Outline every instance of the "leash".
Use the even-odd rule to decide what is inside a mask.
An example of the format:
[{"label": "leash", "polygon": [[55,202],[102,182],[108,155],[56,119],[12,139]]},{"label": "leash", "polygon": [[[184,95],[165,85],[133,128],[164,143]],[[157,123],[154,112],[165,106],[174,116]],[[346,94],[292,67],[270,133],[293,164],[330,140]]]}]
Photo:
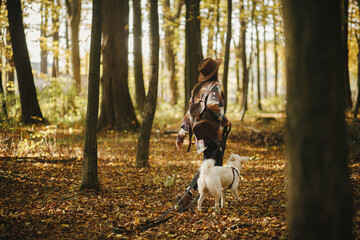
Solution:
[{"label": "leash", "polygon": [[[171,216],[166,217],[185,197],[194,187],[196,183],[197,182],[194,182],[189,185],[189,187],[185,192],[181,198],[169,209],[163,214],[159,217],[154,220],[149,220],[133,229],[127,229],[123,227],[118,227],[113,229],[113,232],[117,234],[125,233],[129,233],[137,231],[141,232],[147,230],[151,228],[159,225],[167,221],[173,217],[175,216],[175,214],[169,215]],[[221,152],[221,158],[223,157],[226,146],[226,142],[229,134],[231,130],[231,126],[227,127],[224,127],[221,144],[219,144],[217,148],[212,155],[213,159],[220,150]],[[187,210],[199,199],[200,195],[198,194],[192,202],[187,206],[176,212],[181,213]]]},{"label": "leash", "polygon": [[[181,198],[169,209],[163,214],[159,217],[153,220],[149,220],[144,223],[137,226],[136,228],[132,229],[127,229],[123,227],[117,227],[112,230],[116,234],[129,233],[137,231],[139,232],[147,230],[151,228],[159,225],[164,222],[165,222],[175,216],[175,214],[169,215],[171,216],[166,217],[184,198],[190,191],[195,186],[196,182],[195,182],[191,184],[190,184],[188,189],[185,192]],[[176,212],[181,213],[187,210],[199,199],[199,195],[197,195],[195,199],[187,206]]]},{"label": "leash", "polygon": [[226,142],[228,137],[231,130],[231,126],[225,126],[223,130],[222,139],[221,143],[219,144],[217,148],[214,152],[211,157],[212,158],[214,159],[216,155],[220,150],[221,152],[221,158],[222,160],[225,150],[226,146]]},{"label": "leash", "polygon": [[[139,226],[138,229],[135,230],[140,231],[144,231],[156,226],[160,225],[161,223],[165,222],[175,216],[175,214],[173,214],[165,218],[164,217],[171,211],[167,210],[169,211],[167,212],[157,219],[155,220],[146,222],[143,226]],[[197,195],[196,197],[189,205],[178,211],[178,213],[181,213],[187,210],[199,199],[200,195]],[[178,201],[175,205],[179,203],[181,201]],[[174,207],[173,205],[172,210]]]},{"label": "leash", "polygon": [[232,189],[231,188],[235,180],[235,171],[238,177],[239,179],[240,177],[240,175],[237,169],[233,167],[231,167],[233,175],[233,178],[231,183],[228,187],[228,189]]}]

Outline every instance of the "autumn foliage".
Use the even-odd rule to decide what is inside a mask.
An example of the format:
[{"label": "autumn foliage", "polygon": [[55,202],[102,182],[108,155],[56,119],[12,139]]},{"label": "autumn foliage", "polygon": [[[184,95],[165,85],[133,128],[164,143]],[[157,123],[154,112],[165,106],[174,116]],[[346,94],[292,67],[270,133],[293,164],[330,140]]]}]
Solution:
[{"label": "autumn foliage", "polygon": [[[174,204],[174,196],[183,190],[197,170],[201,162],[201,155],[197,155],[194,149],[188,154],[185,149],[179,150],[174,146],[175,135],[166,133],[160,126],[155,125],[150,144],[150,168],[135,168],[137,135],[125,133],[104,133],[99,136],[99,179],[102,191],[80,191],[83,138],[83,132],[78,129],[73,130],[39,127],[18,129],[1,134],[0,187],[0,239],[111,239],[124,238],[167,239],[171,238],[188,239],[286,239],[287,235],[285,156],[283,143],[279,142],[251,142],[250,134],[262,134],[271,136],[271,132],[278,133],[279,127],[275,130],[266,125],[257,123],[240,123],[235,121],[227,145],[225,156],[226,162],[231,152],[254,158],[246,163],[241,173],[242,177],[239,187],[240,203],[235,203],[229,193],[227,197],[227,206],[219,213],[212,211],[213,197],[205,199],[202,213],[195,212],[195,206],[185,213],[175,213],[169,221],[145,231],[133,231],[139,226],[149,220],[154,220],[169,209]],[[352,161],[350,165],[354,194],[354,203],[356,215],[354,219],[354,238],[360,238],[359,219],[360,203],[360,163]],[[284,123],[275,120],[279,126]],[[120,233],[113,230],[122,229]]]}]

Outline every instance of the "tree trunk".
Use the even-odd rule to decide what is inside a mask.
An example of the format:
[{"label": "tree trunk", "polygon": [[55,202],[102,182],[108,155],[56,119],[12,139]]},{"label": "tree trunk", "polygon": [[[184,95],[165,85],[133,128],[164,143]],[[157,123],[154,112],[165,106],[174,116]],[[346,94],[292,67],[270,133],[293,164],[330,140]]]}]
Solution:
[{"label": "tree trunk", "polygon": [[287,138],[289,209],[289,239],[352,239],[352,200],[349,174],[344,113],[345,101],[343,52],[341,46],[341,30],[339,1],[334,0],[326,1],[326,10],[323,2],[310,0],[282,0],[283,7],[285,30],[287,93]]},{"label": "tree trunk", "polygon": [[262,110],[261,101],[261,95],[260,78],[260,44],[258,26],[258,18],[259,17],[255,16],[255,22],[256,40],[256,51],[257,57],[256,55],[257,69],[257,104],[258,110]]},{"label": "tree trunk", "polygon": [[225,54],[225,47],[224,49],[225,41],[225,28],[221,27],[219,32],[220,40],[220,44],[218,50],[218,54],[217,52],[216,56],[224,56]]},{"label": "tree trunk", "polygon": [[[255,102],[255,92],[254,88],[255,90],[254,84],[255,86],[255,78],[254,71],[255,71],[253,67],[251,66],[248,67],[249,71],[250,73],[251,71],[251,77],[249,81],[251,86],[250,89],[250,96],[251,102]],[[250,78],[250,75],[249,76]]]},{"label": "tree trunk", "polygon": [[[164,10],[165,38],[165,57],[166,65],[167,69],[170,74],[170,78],[171,100],[171,104],[175,105],[177,102],[179,96],[178,91],[178,87],[176,75],[176,57],[177,51],[174,47],[175,37],[174,32],[174,28],[171,24],[174,19],[177,19],[171,16],[170,5],[170,0],[164,0],[163,2]],[[179,3],[179,4],[178,8],[182,9],[181,8],[182,3]]]},{"label": "tree trunk", "polygon": [[136,97],[136,101],[138,108],[142,111],[144,105],[145,99],[145,91],[143,75],[142,51],[142,23],[141,16],[142,18],[141,7],[141,0],[133,0],[133,23],[134,45],[134,69]]},{"label": "tree trunk", "polygon": [[86,118],[85,129],[84,150],[82,172],[82,178],[81,189],[91,189],[100,190],[98,178],[97,161],[97,126],[99,103],[100,68],[101,43],[102,25],[102,0],[93,0],[91,36],[90,53],[89,73],[88,88],[88,100]]},{"label": "tree trunk", "polygon": [[53,32],[53,56],[52,75],[54,77],[58,77],[59,75],[59,35],[60,21],[59,23],[60,9],[61,5],[60,0],[55,0],[54,3],[52,10]]},{"label": "tree trunk", "polygon": [[209,10],[208,15],[209,22],[208,31],[207,52],[207,57],[215,58],[214,57],[214,28],[213,24],[214,12],[213,14],[214,9],[212,6]]},{"label": "tree trunk", "polygon": [[225,47],[225,53],[223,79],[224,99],[224,105],[225,113],[227,108],[228,90],[228,74],[229,64],[230,46],[231,48],[230,44],[232,36],[232,0],[228,0],[227,3],[228,3],[227,12],[228,16],[227,19],[228,23],[227,28],[226,42]]},{"label": "tree trunk", "polygon": [[240,42],[239,42],[241,53],[240,53],[242,64],[242,70],[243,68],[242,75],[242,104],[241,102],[242,109],[241,116],[240,120],[243,121],[244,119],[245,114],[247,110],[248,102],[248,92],[249,76],[249,72],[247,64],[246,47],[246,32],[247,24],[246,19],[244,15],[245,8],[244,4],[244,0],[240,0],[240,26],[241,24],[240,33]]},{"label": "tree trunk", "polygon": [[341,0],[340,3],[341,14],[342,32],[342,38],[343,56],[344,74],[345,94],[345,108],[350,110],[351,109],[353,104],[352,102],[350,85],[348,63],[349,59],[348,58],[348,16],[349,0]]},{"label": "tree trunk", "polygon": [[[1,99],[2,109],[3,115],[5,118],[6,120],[8,117],[6,102],[4,91],[2,84],[2,73],[0,70],[0,93]],[[2,120],[3,119],[0,119],[0,123]]]},{"label": "tree trunk", "polygon": [[[250,90],[250,96],[251,102],[255,102],[255,98],[254,87],[255,83],[254,68],[252,65],[253,58],[254,52],[256,53],[253,46],[254,42],[253,30],[255,26],[254,22],[256,21],[254,19],[256,18],[255,13],[257,2],[256,0],[255,1],[253,0],[252,3],[251,22],[252,27],[251,25],[250,41],[251,45],[250,48],[251,50],[249,58],[249,63],[247,68],[248,70],[249,86],[248,87],[251,85]],[[248,1],[248,5],[249,3],[250,0]],[[256,42],[255,45],[256,47]],[[251,72],[251,76],[250,74]]]},{"label": "tree trunk", "polygon": [[[357,119],[358,112],[360,105],[360,35],[359,37],[360,33],[359,30],[355,30],[355,35],[357,42],[358,49],[357,60],[357,71],[358,69],[357,78],[357,83],[358,91],[357,96],[356,103],[354,111],[354,118]],[[357,1],[358,7],[360,7],[360,2],[359,0]],[[360,15],[360,11],[358,14]]]},{"label": "tree trunk", "polygon": [[200,19],[200,14],[199,10],[200,0],[185,0],[186,6],[186,17],[185,36],[186,40],[185,65],[185,107],[184,111],[186,112],[189,107],[189,101],[191,93],[192,88],[196,83],[199,75],[198,66],[201,62],[203,58],[202,51],[201,42]]},{"label": "tree trunk", "polygon": [[47,3],[47,2],[42,1],[41,4],[41,15],[40,34],[40,59],[41,63],[40,64],[40,68],[41,73],[47,74],[47,65],[48,49],[47,45],[48,31],[48,24],[49,10],[48,12],[49,7]]},{"label": "tree trunk", "polygon": [[357,39],[358,50],[357,59],[358,60],[357,65],[358,72],[357,77],[357,87],[358,92],[357,96],[356,103],[354,111],[354,118],[357,119],[358,112],[360,105],[360,39]]},{"label": "tree trunk", "polygon": [[[278,60],[277,43],[277,31],[276,24],[277,22],[276,17],[276,13],[275,8],[274,6],[273,13],[273,23],[274,41],[274,73],[275,77],[274,81],[275,87],[274,92],[275,90],[275,96],[278,96]],[[273,4],[275,4],[274,2]]]},{"label": "tree trunk", "polygon": [[[8,117],[6,105],[5,93],[4,93],[2,77],[2,69],[0,69],[0,95],[1,99],[2,107],[3,116],[6,118]],[[1,50],[0,59],[0,65],[2,65],[2,52]],[[0,123],[2,120],[2,118],[0,118]],[[0,8],[1,6],[1,0],[0,1]],[[0,46],[0,47],[4,47],[2,46]],[[0,31],[1,32],[1,29]],[[1,34],[0,35],[1,37]]]},{"label": "tree trunk", "polygon": [[240,78],[240,46],[234,46],[237,48],[236,51],[236,57],[235,61],[236,71],[236,104],[240,105],[240,95],[241,91]]},{"label": "tree trunk", "polygon": [[267,8],[265,0],[264,0],[263,17],[263,24],[264,28],[263,35],[263,42],[264,62],[264,98],[267,98],[268,94],[267,74],[267,49],[266,32],[266,25],[267,23],[266,18],[267,12]]},{"label": "tree trunk", "polygon": [[[242,21],[241,12],[241,3],[239,3],[240,9],[239,7],[240,12],[239,16],[240,24],[239,43],[236,47],[236,43],[234,43],[235,49],[235,58],[236,76],[236,104],[240,106],[241,106],[240,97],[240,95],[242,92],[241,86],[240,67],[241,49],[241,19]],[[242,70],[243,72],[243,69]]]},{"label": "tree trunk", "polygon": [[[8,108],[10,111],[16,103],[15,96],[15,64],[13,59],[13,55],[11,51],[11,48],[5,48],[6,53],[5,54],[6,59],[5,60],[7,65],[10,66],[6,71],[5,74],[5,92]],[[11,46],[10,32],[8,27],[6,33],[5,39],[6,37],[6,45]]]},{"label": "tree trunk", "polygon": [[70,50],[69,52],[70,47],[69,42],[69,29],[68,22],[66,19],[65,24],[65,40],[66,48],[65,52],[67,53],[65,57],[66,59],[65,70],[66,74],[69,74],[70,72],[70,61],[69,57],[70,53],[69,55]]},{"label": "tree trunk", "polygon": [[75,79],[75,83],[78,94],[81,90],[81,82],[80,65],[79,42],[79,26],[81,14],[81,0],[66,0],[67,12],[68,16],[68,20],[71,30],[71,52],[72,62],[73,78]]},{"label": "tree trunk", "polygon": [[215,44],[214,57],[217,58],[217,53],[218,51],[217,46],[219,31],[220,14],[220,0],[215,0],[216,4],[216,21],[215,28],[216,26],[215,30],[216,28],[215,37]]},{"label": "tree trunk", "polygon": [[103,17],[103,44],[102,48],[103,54],[103,73],[101,81],[102,87],[102,97],[99,121],[99,129],[114,129],[118,131],[136,131],[139,126],[135,113],[132,101],[130,96],[128,84],[128,39],[129,9],[129,1],[121,1],[103,0],[103,12],[105,13]]},{"label": "tree trunk", "polygon": [[13,52],[13,56],[16,69],[19,88],[20,95],[21,109],[22,115],[21,117],[23,122],[26,124],[37,122],[42,122],[44,121],[37,98],[37,94],[36,91],[27,47],[23,25],[22,13],[21,4],[20,0],[12,0],[6,2],[8,12],[9,28],[10,33]]},{"label": "tree trunk", "polygon": [[[7,119],[8,117],[5,94],[3,86],[3,73],[1,68],[0,70],[0,95],[1,99],[3,116]],[[4,42],[6,41],[1,41],[0,46],[0,66],[3,66],[3,56]],[[0,38],[4,37],[3,36],[3,33],[1,28],[0,30]],[[2,1],[3,0],[0,0],[0,8],[1,10]],[[0,119],[1,122],[3,120],[1,119]],[[1,40],[3,40],[2,38]]]},{"label": "tree trunk", "polygon": [[136,167],[140,168],[149,166],[148,160],[149,158],[149,145],[151,134],[151,130],[156,109],[157,95],[159,68],[159,32],[158,9],[158,0],[150,0],[150,29],[151,47],[150,45],[151,52],[150,75],[150,80],[149,87],[145,103],[143,114],[143,122],[140,129],[140,133],[138,139],[136,159]]}]

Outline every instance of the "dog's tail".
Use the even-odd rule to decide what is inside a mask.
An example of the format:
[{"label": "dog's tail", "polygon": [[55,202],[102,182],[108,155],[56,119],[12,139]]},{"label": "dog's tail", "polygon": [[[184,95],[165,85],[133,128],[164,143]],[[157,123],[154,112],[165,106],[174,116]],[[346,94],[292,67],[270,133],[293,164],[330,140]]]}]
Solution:
[{"label": "dog's tail", "polygon": [[213,159],[206,159],[202,164],[200,168],[200,174],[202,174],[206,175],[210,169],[210,168],[214,167],[215,163],[215,160]]}]

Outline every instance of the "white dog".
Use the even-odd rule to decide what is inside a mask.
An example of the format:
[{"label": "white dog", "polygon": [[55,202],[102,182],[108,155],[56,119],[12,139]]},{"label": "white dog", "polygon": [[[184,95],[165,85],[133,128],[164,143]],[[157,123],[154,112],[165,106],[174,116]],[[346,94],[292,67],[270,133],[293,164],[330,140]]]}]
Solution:
[{"label": "white dog", "polygon": [[214,166],[216,160],[208,159],[203,162],[200,168],[200,175],[197,181],[200,198],[198,199],[198,203],[197,210],[201,212],[201,207],[202,203],[207,196],[209,192],[214,196],[215,200],[215,210],[219,211],[219,201],[221,197],[221,208],[223,208],[225,203],[225,193],[227,189],[229,189],[237,202],[239,199],[237,188],[239,183],[240,176],[240,172],[243,164],[250,159],[247,157],[241,157],[236,154],[231,154],[231,155],[227,164],[225,167],[221,166]]}]

